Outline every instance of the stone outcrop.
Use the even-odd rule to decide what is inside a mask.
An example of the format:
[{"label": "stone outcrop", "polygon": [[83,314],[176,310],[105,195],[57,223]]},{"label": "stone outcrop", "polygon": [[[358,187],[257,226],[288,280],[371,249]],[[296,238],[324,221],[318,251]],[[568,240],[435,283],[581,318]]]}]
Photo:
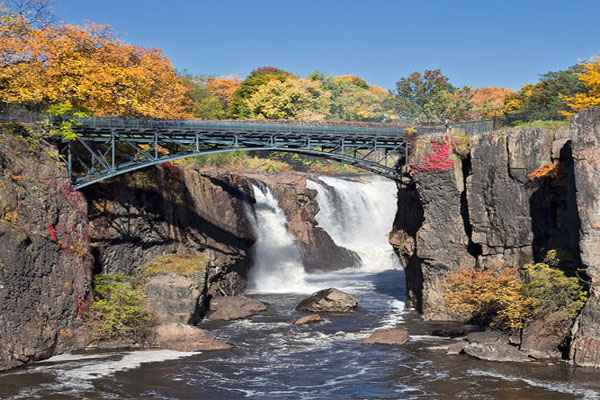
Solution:
[{"label": "stone outcrop", "polygon": [[259,301],[245,296],[218,296],[211,299],[207,316],[207,320],[212,321],[222,320],[225,321],[235,320],[247,318],[262,312],[267,309],[266,305]]},{"label": "stone outcrop", "polygon": [[358,306],[358,299],[351,295],[337,289],[332,288],[322,290],[301,301],[296,308],[299,311],[313,312],[317,313],[321,312],[342,313],[346,313],[354,311]]},{"label": "stone outcrop", "polygon": [[462,349],[460,344],[455,347],[447,350],[454,352],[459,350],[472,357],[487,361],[508,362],[527,362],[532,361],[525,352],[520,351],[518,347],[509,343],[509,337],[498,332],[490,331],[484,332],[475,332],[466,336],[466,343]]},{"label": "stone outcrop", "polygon": [[246,217],[245,208],[253,199],[245,191],[233,185],[232,178],[225,176],[221,179],[204,175],[191,168],[181,168],[167,163],[160,167],[140,171],[134,174],[123,176],[109,182],[92,186],[84,192],[90,204],[90,220],[92,227],[92,241],[95,251],[97,272],[136,274],[159,256],[167,254],[185,254],[202,252],[215,261],[208,280],[220,286],[213,290],[232,295],[241,293],[245,286],[245,275],[248,267],[247,252],[254,241],[250,223]]},{"label": "stone outcrop", "polygon": [[386,329],[380,329],[375,331],[368,337],[362,340],[363,343],[368,344],[398,345],[405,344],[409,339],[409,334],[407,330],[402,328],[388,328]]},{"label": "stone outcrop", "polygon": [[299,326],[317,323],[321,322],[322,320],[321,316],[318,314],[309,314],[309,315],[302,317],[298,319],[294,322],[294,325]]},{"label": "stone outcrop", "polygon": [[[389,241],[405,261],[409,302],[429,320],[457,319],[444,305],[443,290],[446,275],[460,267],[487,268],[498,266],[512,266],[516,268],[532,262],[544,262],[549,250],[559,249],[571,255],[568,268],[585,268],[590,280],[590,297],[575,323],[560,312],[547,312],[527,325],[518,340],[506,345],[530,358],[542,359],[559,357],[567,354],[576,365],[600,367],[600,246],[600,191],[597,184],[600,177],[600,109],[593,109],[577,114],[570,127],[532,128],[508,128],[488,134],[471,135],[467,139],[469,150],[458,155],[453,153],[454,134],[416,138],[403,180],[399,183],[398,212]],[[490,353],[478,344],[470,352]]]},{"label": "stone outcrop", "polygon": [[228,350],[232,348],[232,346],[224,342],[218,340],[211,336],[208,332],[185,324],[174,323],[157,326],[154,330],[154,345],[161,348],[177,351],[188,352],[205,351]]},{"label": "stone outcrop", "polygon": [[90,300],[92,258],[89,253],[89,237],[86,201],[81,194],[72,190],[66,170],[54,147],[2,131],[0,135],[0,370],[17,367],[33,361],[48,357],[58,351],[70,349],[77,338],[77,331]]},{"label": "stone outcrop", "polygon": [[[547,250],[559,248],[578,253],[578,217],[575,199],[573,167],[568,129],[513,128],[504,131],[469,137],[470,153],[461,155],[453,154],[452,136],[419,137],[403,180],[399,185],[398,211],[390,241],[405,261],[409,302],[429,320],[445,320],[456,318],[447,310],[442,294],[446,275],[460,267],[520,266],[533,261],[542,261]],[[529,175],[542,166],[558,164],[562,175],[559,183],[548,179],[531,180]]]}]

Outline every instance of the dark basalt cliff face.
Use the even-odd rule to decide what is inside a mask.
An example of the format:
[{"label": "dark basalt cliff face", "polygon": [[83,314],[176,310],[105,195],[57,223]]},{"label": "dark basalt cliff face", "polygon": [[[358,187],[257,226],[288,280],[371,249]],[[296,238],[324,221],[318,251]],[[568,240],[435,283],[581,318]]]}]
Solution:
[{"label": "dark basalt cliff face", "polygon": [[592,283],[589,300],[577,320],[573,328],[573,341],[570,352],[571,359],[578,365],[600,367],[600,184],[600,108],[579,113],[573,120],[573,155],[575,167],[575,176],[577,191],[577,203],[580,220],[580,238],[579,243],[581,260],[586,267]]},{"label": "dark basalt cliff face", "polygon": [[[511,128],[488,134],[471,136],[469,149],[454,155],[450,137],[420,137],[415,141],[413,153],[403,181],[399,184],[398,213],[390,240],[405,261],[409,301],[428,320],[445,320],[454,318],[444,303],[443,286],[448,273],[457,270],[459,266],[481,268],[496,266],[520,266],[533,262],[542,262],[550,249],[564,249],[575,256],[577,265],[586,267],[592,282],[591,297],[574,326],[572,337],[571,358],[579,365],[600,366],[600,304],[598,298],[600,254],[600,222],[595,222],[600,214],[600,190],[596,184],[600,174],[600,110],[596,109],[578,115],[570,128]],[[533,324],[524,333],[529,350],[536,351],[535,326],[540,325],[539,334],[544,331],[541,323]],[[537,179],[535,175],[541,167],[555,165],[558,176],[551,179]],[[569,327],[561,323],[562,329],[567,336]]]},{"label": "dark basalt cliff face", "polygon": [[0,133],[0,370],[21,366],[29,362],[47,357],[73,345],[90,297],[92,269],[92,258],[89,252],[89,231],[86,202],[81,194],[72,190],[64,165],[58,158],[54,148],[41,144],[29,143],[21,137]]}]

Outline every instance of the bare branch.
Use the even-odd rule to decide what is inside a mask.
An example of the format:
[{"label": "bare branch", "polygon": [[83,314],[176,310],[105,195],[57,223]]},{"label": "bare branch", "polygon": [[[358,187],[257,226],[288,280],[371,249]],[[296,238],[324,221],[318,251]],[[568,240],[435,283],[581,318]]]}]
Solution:
[{"label": "bare branch", "polygon": [[52,11],[51,0],[0,0],[0,15],[10,15],[19,16],[25,19],[33,26],[37,28],[43,28],[55,23],[55,17]]}]

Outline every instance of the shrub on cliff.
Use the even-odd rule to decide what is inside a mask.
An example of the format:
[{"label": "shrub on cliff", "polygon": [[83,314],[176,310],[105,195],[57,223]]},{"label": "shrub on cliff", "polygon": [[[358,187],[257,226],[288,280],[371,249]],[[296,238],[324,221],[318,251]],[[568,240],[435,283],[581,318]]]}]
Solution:
[{"label": "shrub on cliff", "polygon": [[152,322],[151,315],[144,309],[144,294],[133,286],[131,279],[121,274],[97,275],[94,282],[95,286],[94,299],[91,309],[91,317],[90,322],[93,338],[97,341],[124,339],[142,342],[147,335]]},{"label": "shrub on cliff", "polygon": [[450,311],[457,316],[477,323],[483,326],[490,326],[504,330],[513,330],[522,328],[533,318],[540,317],[558,311],[564,314],[564,319],[574,319],[587,300],[587,290],[578,277],[567,277],[563,271],[545,264],[539,263],[524,267],[521,271],[521,279],[516,268],[510,267],[494,268],[486,270],[478,270],[470,268],[461,268],[447,276],[444,289],[444,298]]},{"label": "shrub on cliff", "polygon": [[522,328],[530,313],[534,302],[523,294],[523,285],[515,268],[506,267],[484,270],[477,270],[470,268],[462,268],[448,275],[445,285],[444,297],[450,311],[455,314],[484,326],[490,325],[499,329],[511,330]]},{"label": "shrub on cliff", "polygon": [[542,263],[527,265],[523,270],[523,295],[532,300],[533,312],[536,315],[542,315],[557,311],[563,311],[568,318],[572,319],[576,317],[580,309],[583,307],[588,296],[586,289],[578,277],[569,277],[561,270]]}]

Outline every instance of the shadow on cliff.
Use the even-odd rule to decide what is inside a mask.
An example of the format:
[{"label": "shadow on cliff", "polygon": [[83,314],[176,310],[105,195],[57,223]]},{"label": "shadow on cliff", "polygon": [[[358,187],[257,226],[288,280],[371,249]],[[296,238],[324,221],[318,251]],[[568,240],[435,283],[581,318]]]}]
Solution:
[{"label": "shadow on cliff", "polygon": [[532,247],[535,262],[543,262],[547,252],[554,249],[566,250],[572,258],[573,267],[581,266],[579,243],[580,237],[580,222],[576,199],[576,188],[574,170],[574,162],[572,156],[571,144],[569,140],[561,150],[556,173],[550,176],[539,179],[529,201],[533,238]]},{"label": "shadow on cliff", "polygon": [[[89,217],[95,228],[91,238],[93,242],[102,246],[113,246],[123,244],[131,244],[144,249],[172,244],[190,242],[200,248],[210,249],[225,255],[238,255],[225,249],[248,249],[252,244],[252,240],[240,237],[234,232],[211,220],[212,218],[193,206],[194,200],[183,179],[172,172],[167,172],[156,169],[141,172],[148,181],[143,185],[139,185],[139,180],[126,176],[92,186],[84,191],[89,207]],[[250,197],[229,187],[227,192],[243,202],[252,202]],[[219,247],[211,246],[208,242],[209,238],[224,245]],[[213,178],[211,182],[225,189],[226,184]]]}]

